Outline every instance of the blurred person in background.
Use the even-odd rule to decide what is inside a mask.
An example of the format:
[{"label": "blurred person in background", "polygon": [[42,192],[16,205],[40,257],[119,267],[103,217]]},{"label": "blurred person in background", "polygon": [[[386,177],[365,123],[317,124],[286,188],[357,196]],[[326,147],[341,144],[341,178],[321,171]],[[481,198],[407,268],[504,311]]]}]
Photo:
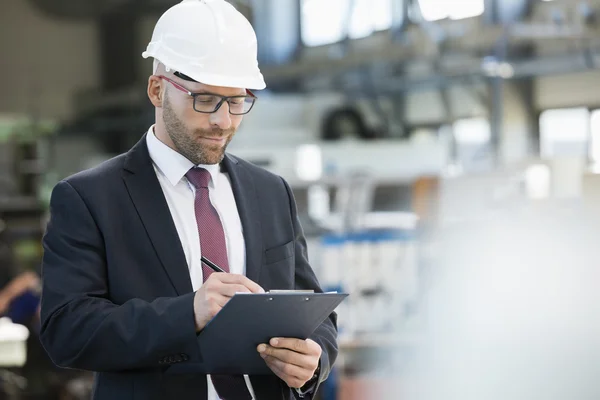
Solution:
[{"label": "blurred person in background", "polygon": [[39,276],[36,273],[28,271],[20,274],[10,280],[5,284],[0,286],[0,315],[6,315],[10,310],[11,305],[14,305],[15,301],[21,298],[28,293],[35,293],[39,292],[40,285],[41,285]]},{"label": "blurred person in background", "polygon": [[[147,94],[156,111],[156,122],[137,144],[126,154],[64,180],[54,188],[51,201],[51,215],[44,241],[41,343],[58,366],[95,371],[94,399],[274,399],[313,398],[320,383],[326,379],[337,356],[335,313],[325,320],[309,339],[275,338],[256,347],[274,376],[233,376],[165,373],[175,363],[202,364],[197,335],[236,292],[260,293],[272,289],[321,289],[307,259],[306,244],[290,187],[283,179],[225,152],[243,118],[257,99],[248,89],[262,89],[266,86],[258,68],[256,35],[250,23],[225,0],[186,0],[168,10],[158,21],[144,57],[154,59],[154,72],[148,81]],[[203,255],[230,273],[216,273],[201,262]]]},{"label": "blurred person in background", "polygon": [[33,319],[37,319],[39,308],[39,294],[41,287],[41,282],[38,274],[33,271],[27,271],[19,272],[15,265],[14,259],[7,234],[6,224],[0,219],[0,316],[7,316],[14,322],[28,325]]}]

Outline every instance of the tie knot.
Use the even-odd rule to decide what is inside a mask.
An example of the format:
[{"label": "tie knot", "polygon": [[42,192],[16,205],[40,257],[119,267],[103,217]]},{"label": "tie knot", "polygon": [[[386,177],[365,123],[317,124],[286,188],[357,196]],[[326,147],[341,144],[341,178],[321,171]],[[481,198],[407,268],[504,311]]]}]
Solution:
[{"label": "tie knot", "polygon": [[192,167],[187,173],[186,177],[195,188],[207,188],[211,178],[209,171],[203,168]]}]

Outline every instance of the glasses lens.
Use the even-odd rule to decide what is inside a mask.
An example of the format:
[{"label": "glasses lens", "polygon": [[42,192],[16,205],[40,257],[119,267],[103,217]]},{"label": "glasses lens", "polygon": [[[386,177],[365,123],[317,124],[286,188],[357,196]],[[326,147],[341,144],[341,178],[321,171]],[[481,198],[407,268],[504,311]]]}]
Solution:
[{"label": "glasses lens", "polygon": [[209,113],[214,112],[217,106],[221,99],[219,97],[212,95],[196,95],[195,98],[195,102],[194,106],[196,111],[205,113]]},{"label": "glasses lens", "polygon": [[[195,95],[194,107],[197,112],[206,113],[211,113],[215,112],[222,98],[214,95]],[[235,97],[228,99],[229,107],[229,112],[234,115],[240,115],[248,113],[253,106],[256,99],[251,97],[239,96],[241,97]]]},{"label": "glasses lens", "polygon": [[233,98],[229,100],[230,113],[235,115],[239,115],[248,113],[253,106],[256,99],[252,97],[241,97],[237,98]]}]

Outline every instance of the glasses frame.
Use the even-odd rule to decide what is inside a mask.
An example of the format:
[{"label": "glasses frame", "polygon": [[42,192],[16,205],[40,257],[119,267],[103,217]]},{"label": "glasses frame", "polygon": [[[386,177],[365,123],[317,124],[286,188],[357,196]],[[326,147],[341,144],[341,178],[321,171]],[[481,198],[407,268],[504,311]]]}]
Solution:
[{"label": "glasses frame", "polygon": [[[158,75],[156,76],[170,83],[177,89],[183,92],[189,96],[193,98],[193,108],[195,112],[206,114],[211,114],[217,112],[225,102],[228,102],[229,107],[229,113],[232,115],[244,115],[249,113],[253,107],[258,97],[251,92],[250,90],[246,89],[247,95],[227,96],[222,96],[214,93],[206,92],[192,92],[180,84],[173,80],[163,75]],[[221,99],[217,104],[214,110],[209,112],[207,111],[199,111],[196,107],[196,98],[202,95],[209,95],[217,97]],[[229,99],[239,99],[241,98],[246,99],[251,98],[253,101],[250,107],[247,112],[241,113],[233,113],[231,110],[231,104],[229,104]]]}]

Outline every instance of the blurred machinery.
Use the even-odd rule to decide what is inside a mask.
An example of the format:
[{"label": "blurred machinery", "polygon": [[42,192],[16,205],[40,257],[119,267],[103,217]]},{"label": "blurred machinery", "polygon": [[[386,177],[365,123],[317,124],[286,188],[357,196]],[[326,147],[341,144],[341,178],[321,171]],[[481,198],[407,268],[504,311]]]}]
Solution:
[{"label": "blurred machinery", "polygon": [[[74,0],[28,0],[40,10],[55,18],[62,18],[78,20],[85,19],[98,19],[104,17],[109,14],[126,13],[136,14],[164,12],[168,8],[177,2],[173,0],[153,0],[149,1],[137,0],[122,0],[105,2]],[[249,2],[244,0],[237,0],[230,2],[243,9],[246,8]]]},{"label": "blurred machinery", "polygon": [[[9,248],[13,249],[13,257],[12,274],[28,270],[38,270],[41,253],[41,247],[40,243],[43,232],[43,216],[46,208],[40,197],[40,191],[43,186],[46,173],[45,155],[44,151],[48,136],[52,134],[54,128],[53,124],[43,123],[37,124],[26,119],[12,117],[5,117],[0,124],[0,162],[2,166],[0,170],[0,222],[3,226],[2,233],[2,239]],[[4,264],[3,269],[10,268]]]},{"label": "blurred machinery", "polygon": [[[503,84],[513,82],[522,83],[518,96],[530,105],[533,86],[524,84],[534,77],[596,69],[600,66],[598,13],[600,1],[565,0],[548,2],[535,0],[486,1],[486,11],[482,16],[455,20],[447,18],[431,22],[423,18],[422,5],[425,1],[407,0],[399,2],[392,28],[365,38],[312,47],[303,46],[298,33],[282,32],[297,25],[301,10],[288,6],[282,15],[267,8],[277,6],[268,1],[233,1],[254,23],[261,43],[262,67],[270,90],[259,94],[259,104],[274,94],[292,93],[298,99],[323,97],[329,99],[326,107],[307,111],[318,117],[305,138],[317,138],[335,144],[353,137],[360,141],[399,140],[413,136],[419,124],[410,114],[420,109],[418,98],[430,99],[430,112],[437,115],[433,124],[438,128],[459,118],[482,117],[490,119],[491,157],[497,160],[503,127]],[[29,0],[50,15],[73,19],[94,20],[98,28],[101,54],[100,87],[81,88],[74,98],[75,118],[62,123],[58,133],[56,152],[63,154],[62,143],[85,138],[90,142],[86,155],[102,159],[124,152],[134,143],[153,121],[153,111],[145,96],[145,75],[140,73],[139,47],[134,38],[140,35],[139,15],[153,16],[173,4],[176,0],[158,0],[142,3],[130,0],[97,4],[92,2]],[[265,112],[245,144],[256,142],[265,137],[293,148],[298,142],[285,141],[288,135],[274,130],[278,114]],[[530,149],[534,149],[538,137],[529,132]],[[535,119],[531,108],[528,123],[535,127]],[[458,156],[450,148],[449,163]],[[292,132],[287,128],[297,138],[306,133],[299,130]],[[262,144],[247,149],[259,152]],[[58,173],[71,173],[75,166]],[[285,49],[288,56],[276,56]],[[277,13],[279,23],[272,21]]]},{"label": "blurred machinery", "polygon": [[[23,277],[34,276],[38,279],[41,263],[42,251],[41,242],[47,208],[44,191],[49,175],[47,171],[52,142],[51,137],[55,128],[54,124],[43,122],[34,122],[27,118],[3,116],[0,121],[0,294],[5,295],[4,289],[14,284]],[[67,385],[90,381],[79,373],[58,371],[46,355],[37,337],[39,326],[37,319],[37,310],[39,303],[39,290],[28,290],[6,304],[2,304],[0,327],[0,398],[15,399],[49,399],[60,398],[67,399],[86,398],[75,396],[76,390],[69,389]]]}]

